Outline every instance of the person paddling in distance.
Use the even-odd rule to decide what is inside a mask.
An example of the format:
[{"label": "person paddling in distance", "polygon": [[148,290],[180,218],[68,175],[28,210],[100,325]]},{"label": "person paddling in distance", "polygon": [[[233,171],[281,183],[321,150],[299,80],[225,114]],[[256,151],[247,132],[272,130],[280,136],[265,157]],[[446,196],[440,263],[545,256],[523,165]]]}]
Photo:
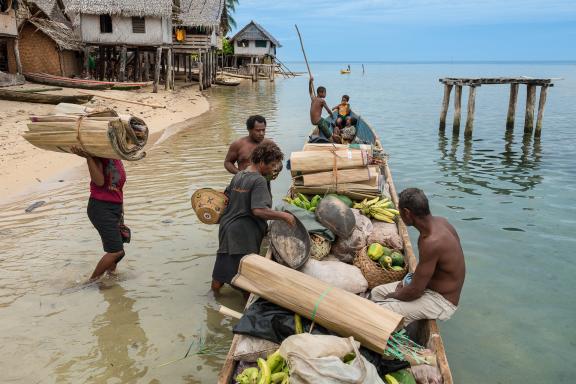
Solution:
[{"label": "person paddling in distance", "polygon": [[413,321],[421,319],[433,319],[446,320],[450,318],[457,309],[465,277],[465,260],[459,237],[453,226],[444,218],[431,215],[428,202],[424,192],[416,188],[409,188],[399,193],[399,208],[402,219],[406,225],[415,227],[420,233],[418,241],[419,261],[410,282],[396,282],[375,287],[371,292],[371,300],[384,307],[402,315],[405,319],[405,326]]},{"label": "person paddling in distance", "polygon": [[224,166],[228,172],[235,174],[247,168],[250,164],[251,152],[261,143],[268,140],[265,137],[267,123],[265,117],[258,115],[254,115],[247,118],[246,125],[248,131],[248,135],[238,139],[231,144],[224,162]]},{"label": "person paddling in distance", "polygon": [[334,132],[329,121],[321,116],[324,108],[327,112],[328,116],[332,116],[332,112],[325,99],[326,95],[326,88],[322,86],[317,87],[316,96],[314,96],[313,83],[314,78],[311,75],[309,82],[309,92],[311,100],[310,113],[310,117],[312,125],[317,126],[319,130],[327,139],[332,141],[332,137],[334,134],[338,135],[337,127]]},{"label": "person paddling in distance", "polygon": [[121,160],[95,157],[78,147],[72,147],[71,152],[86,159],[90,176],[90,196],[87,209],[89,219],[100,235],[105,254],[101,258],[90,277],[90,281],[96,280],[106,272],[114,273],[118,264],[126,254],[123,245],[124,241],[121,233],[120,226],[123,222],[123,187],[126,181],[126,174]]},{"label": "person paddling in distance", "polygon": [[254,253],[258,254],[267,228],[267,220],[282,220],[291,225],[295,225],[295,218],[289,213],[271,209],[272,198],[266,182],[276,176],[279,168],[278,163],[282,162],[284,156],[279,147],[271,141],[264,141],[253,150],[250,159],[250,165],[233,177],[225,192],[228,198],[228,203],[219,222],[219,246],[213,271],[211,289],[217,295],[224,284],[231,284],[232,280],[238,271],[240,260],[244,255]]}]

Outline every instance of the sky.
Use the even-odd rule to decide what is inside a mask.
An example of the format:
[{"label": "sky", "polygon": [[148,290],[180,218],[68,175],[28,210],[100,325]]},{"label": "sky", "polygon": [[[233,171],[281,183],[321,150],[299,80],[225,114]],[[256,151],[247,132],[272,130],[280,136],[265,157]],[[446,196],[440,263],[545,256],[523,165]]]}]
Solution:
[{"label": "sky", "polygon": [[259,23],[281,42],[282,46],[278,51],[278,57],[285,61],[299,61],[303,60],[294,24],[297,24],[302,34],[308,57],[311,61],[536,61],[576,61],[576,0],[339,0],[239,0],[234,17],[239,29],[252,20]]}]

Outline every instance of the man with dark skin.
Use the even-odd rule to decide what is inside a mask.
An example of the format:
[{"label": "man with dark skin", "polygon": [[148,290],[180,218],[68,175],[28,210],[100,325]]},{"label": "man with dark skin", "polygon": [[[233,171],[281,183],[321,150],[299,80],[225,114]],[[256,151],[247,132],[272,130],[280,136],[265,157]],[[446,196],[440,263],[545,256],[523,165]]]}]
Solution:
[{"label": "man with dark skin", "polygon": [[320,131],[327,139],[332,140],[333,134],[337,134],[339,132],[333,132],[330,123],[327,119],[322,118],[322,112],[324,108],[327,112],[328,116],[332,116],[332,112],[325,99],[326,95],[326,88],[321,86],[317,88],[316,96],[314,95],[313,84],[314,77],[310,77],[309,84],[309,92],[311,100],[310,115],[311,123],[319,128]]},{"label": "man with dark skin", "polygon": [[248,131],[248,135],[239,139],[238,139],[231,144],[225,159],[224,166],[228,172],[235,174],[247,168],[250,164],[251,155],[256,146],[265,141],[266,123],[265,118],[259,115],[249,116],[246,122],[246,124]]},{"label": "man with dark skin", "polygon": [[444,218],[431,215],[427,199],[423,191],[415,188],[410,188],[401,192],[399,196],[399,208],[402,219],[406,225],[415,227],[420,233],[418,241],[419,261],[411,280],[405,284],[401,282],[396,282],[375,287],[371,293],[371,300],[382,306],[404,316],[406,324],[418,319],[433,319],[448,320],[456,310],[465,278],[465,261],[458,234],[452,225]]}]

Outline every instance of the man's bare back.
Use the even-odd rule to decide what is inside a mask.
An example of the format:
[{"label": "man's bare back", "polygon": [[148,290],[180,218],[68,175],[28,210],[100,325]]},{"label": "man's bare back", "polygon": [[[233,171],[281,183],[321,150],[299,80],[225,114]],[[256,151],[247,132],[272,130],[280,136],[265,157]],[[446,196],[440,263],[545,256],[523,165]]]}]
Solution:
[{"label": "man's bare back", "polygon": [[325,99],[318,97],[314,97],[311,99],[310,116],[311,122],[313,125],[317,125],[322,115],[323,108],[327,105]]}]

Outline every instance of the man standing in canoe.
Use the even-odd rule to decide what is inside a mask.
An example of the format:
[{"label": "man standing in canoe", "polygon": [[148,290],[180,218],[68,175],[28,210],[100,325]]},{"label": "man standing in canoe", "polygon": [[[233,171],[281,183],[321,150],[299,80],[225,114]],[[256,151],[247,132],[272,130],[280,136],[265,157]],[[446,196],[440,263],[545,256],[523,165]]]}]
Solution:
[{"label": "man standing in canoe", "polygon": [[332,116],[332,112],[327,104],[325,99],[326,95],[326,88],[322,86],[317,88],[316,96],[314,96],[313,83],[314,78],[311,75],[309,82],[309,91],[311,99],[310,113],[310,117],[312,125],[317,126],[319,130],[327,139],[331,140],[334,133],[331,126],[330,122],[326,119],[321,116],[324,108],[328,112],[328,116]]},{"label": "man standing in canoe", "polygon": [[465,277],[465,261],[458,234],[452,225],[444,218],[431,215],[427,198],[421,189],[410,188],[401,192],[399,196],[399,208],[402,219],[406,225],[415,227],[421,233],[418,240],[419,262],[410,281],[389,283],[375,287],[371,292],[371,300],[384,307],[404,316],[406,325],[413,321],[421,319],[433,319],[446,320],[450,318],[457,309]]},{"label": "man standing in canoe", "polygon": [[251,155],[254,149],[261,143],[268,140],[265,139],[266,127],[266,120],[263,116],[257,115],[253,115],[248,118],[246,122],[248,133],[248,135],[238,139],[231,144],[225,159],[224,166],[228,172],[235,174],[247,168],[250,164]]}]

